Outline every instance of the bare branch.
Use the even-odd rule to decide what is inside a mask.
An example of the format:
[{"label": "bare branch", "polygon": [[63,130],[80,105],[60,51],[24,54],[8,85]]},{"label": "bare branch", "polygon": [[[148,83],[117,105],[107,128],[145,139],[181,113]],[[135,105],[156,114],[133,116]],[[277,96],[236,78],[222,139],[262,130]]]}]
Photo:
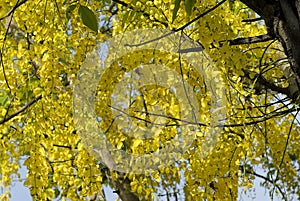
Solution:
[{"label": "bare branch", "polygon": [[248,23],[255,22],[263,20],[263,18],[261,17],[257,18],[255,18],[242,20],[242,22]]},{"label": "bare branch", "polygon": [[20,2],[20,0],[18,0],[16,4],[4,17],[0,18],[0,21],[4,19],[5,18],[9,17],[9,19],[7,19],[8,22],[2,24],[5,26],[6,30],[3,41],[2,47],[0,51],[0,62],[4,76],[5,81],[8,88],[11,92],[11,89],[9,85],[5,70],[3,59],[3,55],[5,44],[5,43],[7,36],[12,29],[10,27],[13,23],[14,25],[13,17],[15,10],[26,2],[28,0],[24,0]]},{"label": "bare branch", "polygon": [[39,96],[32,100],[26,105],[24,106],[20,109],[14,113],[9,116],[6,117],[0,121],[0,125],[3,124],[8,121],[15,117],[26,110],[32,105],[42,98],[42,95],[39,95]]},{"label": "bare branch", "polygon": [[277,172],[275,181],[277,181],[279,178],[280,170],[284,161],[284,160],[286,153],[289,142],[291,135],[292,129],[297,116],[299,112],[298,110],[294,116],[293,121],[291,123],[289,130],[288,137],[287,137],[284,149],[281,160],[279,166],[279,168]]},{"label": "bare branch", "polygon": [[245,169],[245,167],[244,166],[240,166],[239,169],[246,172],[248,174],[250,174],[262,179],[269,183],[274,185],[274,188],[277,188],[279,191],[281,195],[284,200],[287,200],[284,193],[280,187],[276,184],[276,180],[274,181],[273,181],[267,177],[259,174],[253,170],[249,170]]},{"label": "bare branch", "polygon": [[16,4],[5,16],[0,18],[0,21],[8,17],[14,13],[16,9],[28,1],[29,0],[24,0],[20,2],[18,1],[20,0],[18,0]]},{"label": "bare branch", "polygon": [[184,25],[174,30],[172,30],[176,32],[181,31],[196,21],[197,21],[201,18],[213,11],[227,1],[225,0],[223,0],[211,8],[202,13],[198,16]]},{"label": "bare branch", "polygon": [[[150,112],[147,114],[154,116],[158,116],[166,118],[171,120],[184,122],[181,124],[177,123],[171,124],[162,124],[154,123],[146,119],[145,119],[131,115],[120,109],[112,106],[108,106],[132,118],[149,123],[156,126],[166,126],[164,127],[171,126],[184,126],[189,124],[192,125],[196,125],[206,127],[207,127],[211,126],[200,122],[195,122],[189,121],[182,119],[180,119],[166,115],[157,114],[151,113]],[[234,124],[221,124],[215,125],[212,127],[241,127],[253,125],[258,124],[264,122],[273,118],[280,117],[291,113],[292,112],[297,111],[299,110],[295,108],[291,108],[283,111],[280,111],[274,114],[269,115],[271,114],[266,115],[259,119],[255,121],[251,121],[242,123]],[[143,111],[139,111],[137,112],[144,113]]]},{"label": "bare branch", "polygon": [[289,92],[288,87],[283,88],[278,86],[273,83],[269,81],[262,75],[258,73],[251,79],[250,74],[251,73],[250,71],[246,69],[242,69],[244,73],[244,77],[250,80],[255,84],[254,87],[255,90],[257,90],[258,94],[263,88],[268,89],[269,89],[275,92],[287,95],[289,97],[291,97],[291,95]]},{"label": "bare branch", "polygon": [[[202,13],[198,16],[184,25],[176,29],[173,29],[172,32],[165,34],[162,35],[154,39],[149,40],[142,43],[136,44],[127,44],[124,46],[133,47],[138,47],[152,42],[157,41],[170,35],[176,32],[182,31],[183,30],[190,25],[196,21],[203,17],[209,13],[213,11],[225,2],[227,1],[225,0],[223,0],[211,8]],[[120,0],[114,0],[116,2]]]},{"label": "bare branch", "polygon": [[272,40],[276,39],[272,36],[268,34],[265,34],[261,35],[252,37],[244,38],[237,38],[233,40],[231,40],[229,41],[230,45],[234,45],[251,44],[256,43],[270,41],[268,40]]}]

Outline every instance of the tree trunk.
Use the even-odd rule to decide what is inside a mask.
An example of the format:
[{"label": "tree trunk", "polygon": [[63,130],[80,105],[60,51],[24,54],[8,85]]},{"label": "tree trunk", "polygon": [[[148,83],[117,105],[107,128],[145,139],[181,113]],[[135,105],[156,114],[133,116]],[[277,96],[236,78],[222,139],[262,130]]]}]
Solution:
[{"label": "tree trunk", "polygon": [[300,0],[261,0],[257,1],[249,0],[241,0],[244,4],[253,10],[264,19],[269,34],[279,40],[289,61],[289,65],[282,66],[282,70],[284,71],[285,75],[289,82],[288,92],[286,94],[296,102],[300,104],[300,37]]}]

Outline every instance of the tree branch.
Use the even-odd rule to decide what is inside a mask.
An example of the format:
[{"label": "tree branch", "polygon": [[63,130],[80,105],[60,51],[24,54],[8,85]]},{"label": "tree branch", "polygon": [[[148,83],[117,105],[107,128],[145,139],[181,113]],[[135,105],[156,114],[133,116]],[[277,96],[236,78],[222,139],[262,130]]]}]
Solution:
[{"label": "tree branch", "polygon": [[22,108],[11,115],[6,117],[0,121],[0,125],[3,124],[8,121],[15,117],[26,110],[27,109],[32,105],[42,98],[42,95],[39,95],[39,96],[32,100],[26,105],[22,107]]},{"label": "tree branch", "polygon": [[[129,4],[120,0],[113,0],[113,2],[114,2],[128,8],[132,10],[134,10],[134,7],[130,5],[127,5]],[[168,23],[164,22],[159,20],[154,17],[155,18],[153,18],[155,22],[158,22],[162,24],[167,28],[168,27]],[[150,15],[150,14],[147,13],[142,10],[137,10],[137,12],[141,12],[143,16],[148,17],[149,19]]]},{"label": "tree branch", "polygon": [[300,9],[300,2],[299,5],[292,5],[292,1],[280,0],[281,9],[283,14],[283,19],[279,19],[279,23],[283,24],[280,28],[280,25],[278,28],[283,30],[278,30],[278,33],[281,40],[281,42],[285,43],[287,48],[286,53],[290,60],[294,71],[296,72],[299,77],[300,75],[300,21],[300,17],[296,10],[298,6],[298,9]]},{"label": "tree branch", "polygon": [[267,27],[268,32],[270,35],[274,35],[273,24],[273,20],[274,22],[275,15],[277,15],[279,10],[279,5],[278,1],[262,0],[257,1],[251,0],[241,0],[242,4],[243,3],[258,14],[259,16],[263,18]]},{"label": "tree branch", "polygon": [[291,95],[288,89],[288,87],[283,88],[278,86],[273,83],[269,81],[262,75],[258,73],[256,73],[254,77],[251,79],[250,74],[251,73],[250,71],[246,69],[242,69],[242,70],[244,73],[244,77],[249,80],[253,83],[254,83],[254,89],[259,93],[263,88],[272,90],[272,91],[286,95],[289,97],[291,97]]},{"label": "tree branch", "polygon": [[244,166],[240,166],[239,168],[241,171],[245,171],[248,174],[250,174],[262,179],[269,183],[274,185],[274,187],[278,189],[281,195],[284,200],[287,200],[283,191],[282,190],[276,183],[277,180],[275,179],[274,181],[265,176],[261,175],[257,173],[253,170],[246,169]]},{"label": "tree branch", "polygon": [[[145,122],[153,124],[151,125],[162,126],[166,126],[164,127],[171,126],[184,126],[189,124],[192,125],[196,125],[206,127],[212,126],[210,125],[199,122],[195,122],[189,121],[182,119],[180,119],[173,117],[165,115],[151,113],[147,113],[151,116],[158,116],[166,118],[171,120],[184,122],[183,123],[183,124],[176,123],[172,124],[158,124],[151,122],[146,119],[145,119],[131,115],[120,109],[110,106],[110,107],[123,113],[124,114],[129,116],[129,117],[137,119]],[[270,115],[266,115],[259,119],[255,121],[241,123],[235,124],[220,124],[214,125],[211,127],[241,127],[254,125],[264,122],[273,118],[279,117],[285,115],[289,114],[292,112],[297,111],[299,110],[295,108],[291,108],[286,110],[277,112],[277,113]],[[145,113],[142,111],[137,111],[143,113]]]},{"label": "tree branch", "polygon": [[[10,85],[9,85],[5,70],[3,59],[3,54],[6,40],[7,36],[10,32],[13,32],[13,29],[16,29],[16,26],[14,21],[13,18],[14,13],[17,8],[24,4],[27,0],[24,0],[20,2],[20,0],[18,0],[14,7],[7,13],[4,17],[0,18],[0,21],[4,19],[5,18],[9,17],[6,21],[5,23],[2,23],[6,29],[6,31],[4,37],[2,46],[0,52],[0,62],[4,76],[5,81],[8,88],[11,91]],[[12,26],[13,28],[10,27]]]},{"label": "tree branch", "polygon": [[259,21],[264,19],[261,17],[257,17],[259,18],[248,19],[242,20],[242,22],[249,23]]},{"label": "tree branch", "polygon": [[280,42],[284,50],[286,56],[288,57],[289,65],[285,65],[280,67],[285,74],[285,76],[289,83],[289,93],[291,94],[290,98],[294,99],[297,104],[300,104],[300,25],[300,0],[294,1],[280,0],[276,1],[266,0],[255,1],[251,0],[241,0],[243,3],[254,11],[261,17],[264,19],[267,28],[268,34],[277,38]]},{"label": "tree branch", "polygon": [[173,30],[175,32],[181,31],[196,21],[208,14],[213,11],[227,1],[225,0],[223,0],[211,8],[202,13],[198,16],[190,21],[184,25],[178,28]]},{"label": "tree branch", "polygon": [[113,192],[116,193],[117,193],[119,197],[120,197],[122,201],[139,201],[139,200],[138,196],[134,194],[131,190],[130,184],[131,182],[128,178],[124,178],[126,174],[118,172],[118,177],[117,179],[113,179],[110,175],[110,171],[112,171],[106,166],[107,165],[102,163],[103,165],[103,167],[101,169],[102,173],[106,175],[107,179],[108,177],[115,191]]},{"label": "tree branch", "polygon": [[28,1],[29,0],[24,0],[20,2],[18,1],[20,0],[18,0],[16,4],[5,16],[0,18],[0,21],[8,17],[13,14],[16,9]]},{"label": "tree branch", "polygon": [[112,180],[112,183],[115,189],[116,189],[116,193],[118,194],[122,201],[139,201],[139,199],[135,194],[130,191],[130,180],[128,178],[124,179],[122,178],[120,178],[116,180]]},{"label": "tree branch", "polygon": [[264,34],[262,35],[252,37],[244,38],[237,38],[233,40],[231,40],[229,41],[230,45],[234,45],[251,44],[256,43],[270,41],[268,40],[273,40],[276,38],[268,34]]},{"label": "tree branch", "polygon": [[[171,30],[174,32],[170,32],[166,34],[164,34],[154,39],[149,40],[138,44],[127,44],[124,46],[133,47],[138,47],[152,42],[157,41],[170,35],[176,32],[182,31],[184,29],[196,21],[203,17],[217,8],[225,2],[227,1],[225,0],[223,0],[211,8],[202,13],[198,16],[184,25],[176,29]],[[120,1],[118,0],[113,0],[116,1]]]}]

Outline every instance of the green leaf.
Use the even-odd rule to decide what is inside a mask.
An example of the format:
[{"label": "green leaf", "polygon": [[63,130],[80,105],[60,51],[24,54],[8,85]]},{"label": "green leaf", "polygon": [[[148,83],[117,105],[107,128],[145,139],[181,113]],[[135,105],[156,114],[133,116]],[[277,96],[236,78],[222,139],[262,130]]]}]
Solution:
[{"label": "green leaf", "polygon": [[89,28],[97,33],[98,33],[98,23],[97,19],[92,10],[91,11],[88,7],[80,5],[78,12],[78,13],[80,16],[84,25],[85,25]]},{"label": "green leaf", "polygon": [[63,5],[65,5],[69,3],[71,1],[69,0],[64,0]]},{"label": "green leaf", "polygon": [[192,9],[194,5],[195,1],[194,3],[194,0],[185,0],[185,9],[188,16],[190,16],[192,13]]},{"label": "green leaf", "polygon": [[181,0],[175,0],[175,6],[173,12],[172,19],[172,23],[173,23],[177,16],[177,15],[180,5]]},{"label": "green leaf", "polygon": [[297,159],[297,158],[296,154],[292,153],[288,153],[289,156],[292,161],[296,161]]},{"label": "green leaf", "polygon": [[0,93],[0,106],[4,106],[9,97],[7,93],[3,90],[1,90]]},{"label": "green leaf", "polygon": [[130,12],[131,11],[128,11],[124,13],[123,18],[121,23],[121,27],[124,27],[124,25],[127,20],[128,16]]},{"label": "green leaf", "polygon": [[229,7],[231,11],[234,11],[234,0],[229,0]]},{"label": "green leaf", "polygon": [[60,194],[60,192],[58,188],[55,188],[54,191],[54,195],[55,193],[54,198],[58,198],[58,197]]},{"label": "green leaf", "polygon": [[76,7],[76,5],[72,5],[68,7],[66,11],[66,18],[69,20],[73,14],[72,11],[73,13],[73,11]]}]

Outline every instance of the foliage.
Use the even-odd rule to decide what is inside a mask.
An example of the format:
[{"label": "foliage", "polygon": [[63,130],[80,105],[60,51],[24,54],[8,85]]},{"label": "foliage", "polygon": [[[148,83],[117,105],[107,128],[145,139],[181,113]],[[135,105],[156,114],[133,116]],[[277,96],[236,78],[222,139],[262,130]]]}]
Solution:
[{"label": "foliage", "polygon": [[[238,186],[247,190],[253,188],[253,180],[259,177],[272,198],[276,194],[286,200],[300,195],[299,182],[299,123],[296,117],[298,110],[297,102],[280,91],[289,85],[289,79],[281,69],[288,62],[278,41],[266,41],[258,43],[234,44],[236,38],[246,38],[266,34],[267,30],[262,21],[246,21],[258,17],[253,11],[239,1],[229,1],[156,0],[152,1],[136,0],[112,1],[106,0],[96,1],[43,0],[39,1],[27,0],[1,0],[0,5],[0,40],[1,62],[0,87],[0,173],[2,188],[9,189],[13,176],[18,174],[20,157],[26,156],[24,164],[29,170],[25,183],[34,200],[50,200],[57,198],[76,200],[106,200],[102,190],[105,184],[121,192],[119,181],[127,182],[129,186],[125,191],[130,191],[141,200],[152,200],[155,196],[164,197],[156,193],[162,188],[166,195],[188,200],[236,200],[238,196]],[[88,53],[94,51],[98,44],[118,34],[132,30],[147,28],[162,28],[184,34],[193,40],[200,43],[221,73],[226,84],[227,109],[220,140],[209,156],[203,159],[199,157],[204,136],[196,138],[189,149],[184,154],[184,159],[160,170],[146,173],[142,175],[129,173],[123,174],[109,170],[89,153],[83,144],[73,122],[72,103],[73,88],[77,73]],[[153,141],[144,144],[123,136],[116,129],[108,135],[109,140],[118,148],[134,153],[142,153],[158,150],[159,142],[168,143],[176,133],[176,128],[164,129],[163,134]],[[158,100],[171,103],[160,105],[174,117],[179,117],[177,101],[170,94],[159,100],[159,97],[167,91],[162,89],[156,90],[150,87],[145,94],[147,104],[152,107]],[[99,85],[99,97],[111,93],[112,87],[109,83],[115,83],[122,71],[116,67],[115,74],[106,76],[105,83]],[[208,92],[204,90],[204,95],[199,97],[202,113],[201,121],[210,121],[211,115],[204,112],[210,109]],[[109,127],[110,113],[109,108],[102,107],[103,102],[99,101],[96,112],[107,116],[102,125],[104,129]],[[143,108],[143,102],[138,99],[132,107]],[[191,78],[190,82],[193,86],[206,85]],[[2,200],[8,200],[9,190],[0,196]],[[134,61],[128,57],[123,60],[129,64]],[[138,115],[133,109],[130,114]],[[263,172],[256,171],[263,168]]]}]

